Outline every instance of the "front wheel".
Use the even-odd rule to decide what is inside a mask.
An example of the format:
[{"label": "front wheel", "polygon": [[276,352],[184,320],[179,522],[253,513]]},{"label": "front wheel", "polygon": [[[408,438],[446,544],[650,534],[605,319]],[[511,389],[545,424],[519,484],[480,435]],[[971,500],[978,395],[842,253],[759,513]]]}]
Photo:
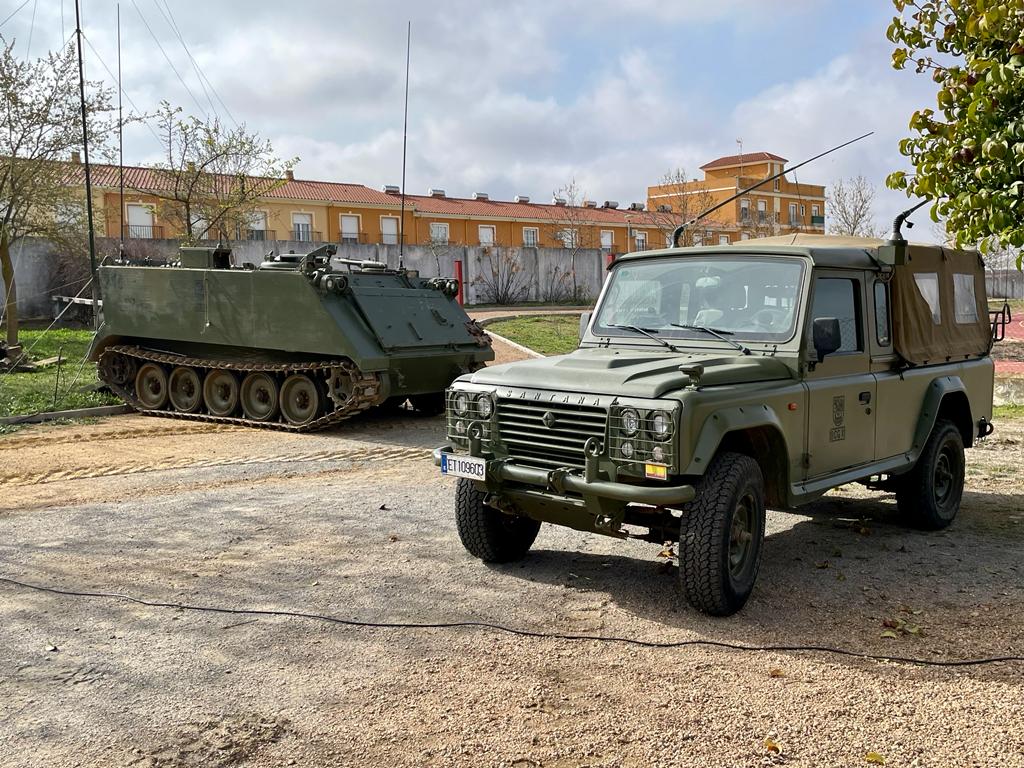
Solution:
[{"label": "front wheel", "polygon": [[717,616],[731,615],[743,607],[752,592],[759,568],[764,538],[766,513],[763,475],[757,462],[743,454],[726,452],[716,456],[705,473],[695,499],[684,507],[680,524],[679,569],[680,585],[689,603],[702,612]]},{"label": "front wheel", "polygon": [[965,483],[965,463],[963,439],[957,426],[948,420],[940,420],[936,424],[914,468],[900,479],[897,491],[897,505],[900,512],[908,517],[915,526],[927,530],[938,530],[948,527],[954,520],[959,510]]},{"label": "front wheel", "polygon": [[456,522],[459,535],[465,549],[474,556],[486,562],[503,563],[515,561],[523,558],[534,542],[540,527],[540,522],[530,518],[506,514],[485,504],[486,492],[480,490],[468,479],[458,478],[456,492]]}]

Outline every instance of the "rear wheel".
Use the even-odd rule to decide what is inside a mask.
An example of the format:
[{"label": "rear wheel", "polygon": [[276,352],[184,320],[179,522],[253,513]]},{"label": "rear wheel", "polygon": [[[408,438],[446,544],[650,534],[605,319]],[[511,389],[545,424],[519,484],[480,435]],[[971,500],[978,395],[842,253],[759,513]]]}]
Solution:
[{"label": "rear wheel", "polygon": [[480,490],[468,479],[458,478],[456,493],[456,520],[459,536],[466,550],[474,556],[486,562],[502,563],[515,561],[523,558],[534,542],[540,527],[540,522],[526,517],[509,515],[485,504],[486,492]]},{"label": "rear wheel", "polygon": [[963,492],[965,477],[965,464],[963,440],[960,431],[950,420],[940,420],[936,424],[914,468],[900,479],[897,491],[897,503],[899,511],[908,517],[915,526],[927,530],[937,530],[949,527],[958,513]]},{"label": "rear wheel", "polygon": [[271,420],[278,413],[279,399],[279,390],[276,382],[270,374],[261,372],[248,374],[242,382],[240,393],[241,406],[246,417],[254,421],[263,422]]},{"label": "rear wheel", "polygon": [[211,415],[222,417],[230,416],[237,410],[239,399],[239,387],[237,379],[232,372],[225,370],[215,370],[208,373],[205,379],[203,387],[203,398],[207,409]]},{"label": "rear wheel", "polygon": [[282,415],[288,423],[297,426],[304,425],[312,421],[318,416],[321,405],[321,396],[316,384],[310,377],[303,374],[293,374],[286,379],[281,386],[279,400]]},{"label": "rear wheel", "polygon": [[445,404],[445,393],[442,392],[413,395],[409,397],[409,401],[416,412],[425,416],[435,416],[444,412]]},{"label": "rear wheel", "polygon": [[722,616],[730,615],[742,608],[752,592],[759,568],[763,545],[766,513],[763,475],[757,462],[743,454],[725,452],[716,456],[704,475],[695,499],[684,507],[680,525],[679,570],[680,585],[689,603],[695,608],[711,615]]},{"label": "rear wheel", "polygon": [[168,383],[169,397],[172,406],[179,412],[192,413],[198,410],[202,402],[202,388],[199,376],[194,369],[186,367],[177,367],[171,372]]},{"label": "rear wheel", "polygon": [[168,399],[168,385],[167,374],[161,366],[155,363],[145,363],[138,371],[135,381],[136,396],[145,409],[159,409],[164,407]]}]

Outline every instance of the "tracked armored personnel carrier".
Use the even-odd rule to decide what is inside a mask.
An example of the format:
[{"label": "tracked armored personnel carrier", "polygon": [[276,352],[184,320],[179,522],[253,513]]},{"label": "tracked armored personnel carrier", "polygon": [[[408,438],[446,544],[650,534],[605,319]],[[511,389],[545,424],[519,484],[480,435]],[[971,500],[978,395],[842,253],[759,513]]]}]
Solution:
[{"label": "tracked armored personnel carrier", "polygon": [[283,254],[255,265],[232,266],[230,250],[219,248],[182,248],[179,263],[168,266],[104,265],[98,271],[103,298],[102,321],[90,351],[90,359],[99,363],[99,378],[136,410],[150,414],[300,431],[323,429],[374,406],[391,407],[408,403],[419,412],[438,413],[443,409],[445,388],[459,375],[477,370],[494,357],[489,338],[455,300],[459,285],[451,278],[421,278],[414,271],[389,269],[382,263],[332,259],[337,249],[330,244],[307,254]]}]

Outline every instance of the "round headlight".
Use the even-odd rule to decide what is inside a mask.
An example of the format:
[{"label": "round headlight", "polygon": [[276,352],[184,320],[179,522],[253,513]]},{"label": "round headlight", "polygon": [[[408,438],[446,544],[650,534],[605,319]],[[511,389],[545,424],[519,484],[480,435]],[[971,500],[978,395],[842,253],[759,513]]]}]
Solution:
[{"label": "round headlight", "polygon": [[625,408],[620,414],[622,429],[625,435],[631,437],[638,433],[640,425],[640,419],[639,414],[635,409],[629,408]]},{"label": "round headlight", "polygon": [[464,416],[468,414],[470,400],[468,393],[464,391],[456,392],[453,402],[455,411],[457,415]]},{"label": "round headlight", "polygon": [[663,440],[667,439],[670,435],[672,426],[671,418],[669,414],[663,411],[656,411],[650,417],[650,428],[651,432],[656,439]]},{"label": "round headlight", "polygon": [[660,463],[665,463],[665,453],[664,448],[660,445],[655,445],[652,450],[652,458],[655,462]]},{"label": "round headlight", "polygon": [[463,420],[458,420],[455,424],[455,429],[458,434],[463,435],[466,433],[466,424]]},{"label": "round headlight", "polygon": [[628,441],[623,441],[620,446],[620,452],[623,457],[627,459],[631,459],[634,455],[635,451],[633,443]]},{"label": "round headlight", "polygon": [[481,418],[486,419],[490,417],[493,411],[493,400],[489,394],[483,394],[478,397],[477,402],[477,410]]}]

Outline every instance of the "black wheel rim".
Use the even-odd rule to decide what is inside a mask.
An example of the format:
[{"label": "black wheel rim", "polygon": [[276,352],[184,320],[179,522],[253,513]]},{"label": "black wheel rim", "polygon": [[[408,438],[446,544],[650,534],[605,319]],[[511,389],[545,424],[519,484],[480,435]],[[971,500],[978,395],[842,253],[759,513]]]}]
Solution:
[{"label": "black wheel rim", "polygon": [[943,447],[938,456],[935,465],[933,479],[934,497],[937,504],[943,507],[954,494],[957,482],[956,468],[958,463],[953,447],[947,444]]},{"label": "black wheel rim", "polygon": [[753,532],[756,502],[752,494],[747,493],[740,498],[733,513],[730,529],[729,546],[729,565],[730,573],[734,578],[738,578],[744,573],[753,549]]}]

